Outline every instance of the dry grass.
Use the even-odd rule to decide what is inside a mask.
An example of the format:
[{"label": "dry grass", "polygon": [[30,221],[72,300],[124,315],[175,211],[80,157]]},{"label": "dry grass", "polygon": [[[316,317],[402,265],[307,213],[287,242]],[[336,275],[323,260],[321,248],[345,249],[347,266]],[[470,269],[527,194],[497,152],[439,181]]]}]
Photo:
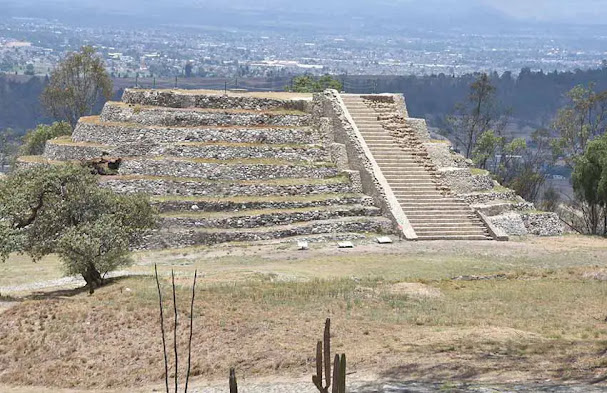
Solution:
[{"label": "dry grass", "polygon": [[[331,246],[317,247],[306,253],[295,252],[292,245],[225,246],[138,254],[134,271],[151,271],[151,263],[164,262],[158,267],[165,278],[170,268],[176,268],[181,310],[187,310],[188,288],[194,267],[202,272],[197,294],[194,343],[194,374],[198,380],[221,378],[232,365],[248,378],[259,376],[303,377],[313,369],[314,344],[319,337],[325,316],[333,317],[335,349],[348,351],[351,371],[376,373],[387,378],[438,380],[452,379],[494,381],[587,380],[606,372],[607,331],[605,301],[607,294],[607,242],[601,239],[570,236],[562,238],[525,240],[506,243],[478,242],[399,243],[392,246],[362,245],[351,251],[337,251]],[[0,383],[7,383],[86,388],[123,388],[162,383],[161,347],[158,334],[155,286],[152,278],[130,278],[115,283],[90,296],[83,294],[48,294],[43,299],[23,301],[2,314],[0,329]],[[0,286],[16,276],[0,270]],[[180,335],[186,338],[186,325]]]},{"label": "dry grass", "polygon": [[[605,283],[573,279],[565,282],[549,278],[530,281],[511,280],[467,283],[439,282],[429,284],[443,292],[440,298],[421,298],[391,293],[388,282],[380,280],[317,280],[306,282],[279,282],[273,276],[260,275],[250,278],[246,285],[201,283],[196,303],[193,376],[208,378],[221,377],[229,367],[235,366],[248,377],[272,375],[301,376],[313,368],[314,345],[325,317],[330,314],[334,322],[334,347],[336,351],[348,350],[351,370],[395,374],[402,378],[438,379],[455,377],[464,379],[476,377],[510,379],[522,374],[526,379],[553,378],[591,378],[604,367],[598,352],[606,348],[607,328],[593,318],[604,313]],[[0,377],[1,382],[67,387],[111,388],[133,386],[162,380],[161,350],[157,333],[156,295],[153,279],[127,279],[103,289],[94,296],[83,295],[24,302],[5,312],[0,323],[0,367],[5,371]],[[180,309],[187,310],[187,288],[180,287]],[[186,326],[182,326],[179,345],[182,351],[186,348]],[[189,280],[182,276],[178,282],[184,286]],[[183,312],[179,317],[183,322],[188,316]]]}]

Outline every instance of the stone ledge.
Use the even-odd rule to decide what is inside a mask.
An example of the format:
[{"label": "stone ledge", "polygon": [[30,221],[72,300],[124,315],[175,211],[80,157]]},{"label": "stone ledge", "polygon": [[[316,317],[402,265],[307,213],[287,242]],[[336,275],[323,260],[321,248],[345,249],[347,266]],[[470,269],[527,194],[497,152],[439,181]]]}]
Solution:
[{"label": "stone ledge", "polygon": [[108,101],[104,107],[100,119],[105,122],[135,123],[145,125],[168,126],[256,126],[264,125],[269,126],[294,126],[298,127],[311,125],[311,115],[299,115],[286,113],[242,112],[229,112],[223,111],[211,112],[199,110],[156,107],[142,107],[125,105]]},{"label": "stone ledge", "polygon": [[185,142],[221,142],[244,143],[288,144],[318,144],[322,142],[319,134],[310,129],[304,128],[278,127],[178,127],[146,126],[129,123],[105,122],[81,120],[78,124],[73,134],[73,141],[78,142],[91,142],[109,145],[119,145],[125,143],[136,143],[155,144]]},{"label": "stone ledge", "polygon": [[339,205],[360,205],[369,207],[373,206],[373,199],[365,195],[345,194],[322,194],[320,195],[288,196],[288,197],[271,196],[263,197],[238,197],[234,198],[222,197],[208,198],[160,197],[152,198],[152,203],[161,213],[183,211],[191,212],[192,210],[207,212],[229,211],[233,212],[248,209],[291,209],[317,207]]},{"label": "stone ledge", "polygon": [[171,156],[172,157],[210,159],[228,160],[243,159],[274,159],[297,162],[327,162],[330,158],[327,151],[316,145],[297,145],[289,146],[258,144],[243,145],[213,144],[164,144],[160,145],[156,144],[130,143],[117,146],[111,146],[96,144],[73,143],[62,140],[52,140],[47,142],[43,156],[49,159],[62,161],[73,160],[86,160],[100,157],[104,155],[115,157]]},{"label": "stone ledge", "polygon": [[495,184],[488,172],[485,174],[474,174],[467,168],[447,167],[449,168],[441,168],[437,171],[441,177],[441,182],[456,194],[468,194],[481,191],[487,191],[493,189]]},{"label": "stone ledge", "polygon": [[[263,97],[255,96],[255,93],[241,93],[237,95],[229,94],[225,95],[220,92],[213,94],[209,92],[184,91],[174,90],[159,90],[125,89],[122,99],[124,103],[179,108],[189,108],[193,107],[221,109],[234,108],[258,110],[291,109],[305,111],[309,109],[309,99],[300,98],[302,95],[291,94],[292,99],[285,99],[273,98],[267,93],[268,97]],[[285,92],[282,96],[287,96]]]},{"label": "stone ledge", "polygon": [[148,249],[169,248],[179,248],[200,245],[208,245],[231,242],[245,242],[276,239],[306,235],[315,235],[330,234],[336,237],[341,233],[347,233],[351,232],[387,234],[392,233],[392,224],[390,220],[383,218],[352,217],[332,220],[307,222],[299,224],[266,228],[226,230],[193,230],[165,231],[157,232],[148,237],[145,244]]},{"label": "stone ledge", "polygon": [[144,193],[154,196],[166,195],[171,196],[210,196],[214,197],[231,196],[281,196],[338,193],[351,193],[352,189],[349,182],[343,181],[339,182],[331,181],[303,183],[299,182],[295,183],[249,182],[237,182],[203,181],[199,179],[188,179],[121,177],[106,177],[100,184],[120,193]]},{"label": "stone ledge", "polygon": [[119,170],[120,175],[137,175],[183,177],[217,180],[245,180],[287,178],[303,178],[318,179],[334,177],[341,174],[335,167],[306,165],[284,164],[269,164],[240,162],[230,163],[219,160],[215,162],[205,162],[174,159],[170,158],[160,159],[144,159],[131,158],[123,160]]},{"label": "stone ledge", "polygon": [[245,210],[237,212],[207,213],[183,213],[166,214],[161,217],[162,228],[221,228],[225,229],[236,228],[255,228],[282,225],[287,225],[302,222],[328,220],[346,217],[354,217],[359,216],[370,217],[380,215],[380,209],[375,207],[349,205],[317,207],[285,210],[275,209],[269,209],[257,211],[253,210]]}]

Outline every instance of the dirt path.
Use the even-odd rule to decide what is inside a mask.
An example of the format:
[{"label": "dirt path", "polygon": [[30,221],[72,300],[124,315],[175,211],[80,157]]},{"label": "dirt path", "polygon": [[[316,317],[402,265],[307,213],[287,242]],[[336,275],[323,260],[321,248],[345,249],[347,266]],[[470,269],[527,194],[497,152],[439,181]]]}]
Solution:
[{"label": "dirt path", "polygon": [[[494,385],[449,383],[388,382],[387,382],[350,382],[347,389],[351,393],[477,393],[599,393],[607,392],[607,386],[603,385],[598,386],[577,384],[567,385],[540,384]],[[244,393],[316,393],[317,391],[310,382],[271,382],[239,381],[239,392]],[[163,386],[124,390],[85,390],[55,389],[32,387],[12,387],[0,385],[0,390],[4,393],[123,393],[164,392]],[[207,388],[198,382],[188,391],[192,393],[224,393],[228,390],[226,384],[221,385],[216,383]]]}]

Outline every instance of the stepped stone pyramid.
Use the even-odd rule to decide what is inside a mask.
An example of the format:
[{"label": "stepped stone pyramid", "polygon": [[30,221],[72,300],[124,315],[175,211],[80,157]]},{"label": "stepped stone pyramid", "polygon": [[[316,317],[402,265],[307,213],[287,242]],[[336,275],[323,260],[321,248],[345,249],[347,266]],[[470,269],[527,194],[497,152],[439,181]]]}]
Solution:
[{"label": "stepped stone pyramid", "polygon": [[107,102],[100,116],[81,118],[71,137],[55,139],[48,142],[43,156],[19,158],[19,167],[56,164],[67,161],[87,161],[100,170],[100,185],[122,193],[142,192],[150,194],[161,215],[161,226],[147,240],[147,247],[157,248],[215,244],[224,242],[265,240],[296,237],[309,240],[342,240],[389,234],[412,240],[455,239],[478,240],[507,239],[506,233],[456,193],[433,156],[424,121],[408,118],[403,96],[390,94],[366,96],[344,95],[332,90],[319,94],[261,93],[126,89],[121,102]]}]

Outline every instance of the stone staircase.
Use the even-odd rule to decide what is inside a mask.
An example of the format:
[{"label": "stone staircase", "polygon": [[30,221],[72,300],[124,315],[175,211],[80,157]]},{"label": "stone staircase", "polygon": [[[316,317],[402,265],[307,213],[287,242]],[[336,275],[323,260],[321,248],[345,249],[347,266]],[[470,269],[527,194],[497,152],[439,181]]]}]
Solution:
[{"label": "stone staircase", "polygon": [[56,139],[48,142],[43,157],[21,157],[21,165],[51,165],[59,162],[98,159],[102,157],[120,160],[119,168],[110,175],[100,176],[100,184],[121,193],[147,192],[161,213],[161,228],[149,237],[147,244],[150,248],[182,247],[229,242],[268,240],[296,236],[306,239],[351,240],[393,231],[392,224],[375,205],[373,199],[355,190],[348,174],[340,172],[330,160],[330,153],[322,143],[323,138],[313,126],[305,103],[245,97],[226,97],[220,94],[161,91],[127,90],[122,102],[108,102],[99,116],[82,118],[71,138]]},{"label": "stone staircase", "polygon": [[396,104],[382,100],[382,96],[376,96],[378,100],[371,100],[369,96],[342,94],[341,98],[358,129],[417,235],[420,240],[492,240],[489,231],[467,203],[454,197],[448,188],[440,185],[436,171],[429,159],[423,145],[413,129],[407,126],[405,117]]}]

